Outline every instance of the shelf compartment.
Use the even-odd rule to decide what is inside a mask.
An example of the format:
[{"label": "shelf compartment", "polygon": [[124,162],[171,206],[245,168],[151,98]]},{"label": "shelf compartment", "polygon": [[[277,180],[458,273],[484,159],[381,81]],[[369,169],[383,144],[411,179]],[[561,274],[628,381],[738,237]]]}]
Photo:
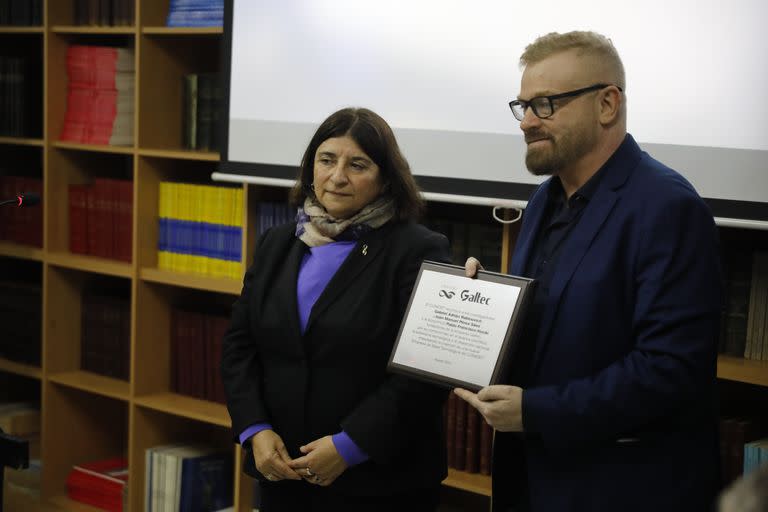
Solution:
[{"label": "shelf compartment", "polygon": [[0,372],[4,372],[39,380],[42,378],[42,371],[39,367],[2,358],[0,358]]},{"label": "shelf compartment", "polygon": [[84,144],[60,141],[56,141],[52,145],[56,148],[68,150],[97,152],[106,153],[129,154],[134,154],[135,149],[131,146],[114,146],[106,145]]},{"label": "shelf compartment", "polygon": [[132,26],[92,26],[70,25],[59,25],[51,27],[51,32],[59,34],[103,34],[101,35],[116,34],[123,35],[136,33],[136,28]]},{"label": "shelf compartment", "polygon": [[42,34],[45,32],[45,28],[42,26],[0,26],[0,34]]},{"label": "shelf compartment", "polygon": [[220,160],[220,154],[217,152],[199,151],[179,149],[139,149],[138,154],[142,156],[151,157],[175,159],[193,160],[217,162]]},{"label": "shelf compartment", "polygon": [[490,497],[491,495],[491,476],[477,473],[468,473],[449,468],[448,475],[442,484],[446,486]]},{"label": "shelf compartment", "polygon": [[0,256],[13,257],[13,258],[40,261],[44,261],[44,251],[39,248],[18,244],[7,241],[0,241]]},{"label": "shelf compartment", "polygon": [[76,371],[59,373],[48,376],[48,380],[56,384],[98,395],[123,401],[129,401],[129,383],[125,381],[104,376],[84,371]]},{"label": "shelf compartment", "polygon": [[0,136],[0,144],[7,145],[31,146],[42,147],[44,146],[44,140],[37,138],[16,137],[10,136]]},{"label": "shelf compartment", "polygon": [[133,272],[132,265],[128,263],[85,255],[66,253],[49,253],[46,258],[47,262],[52,265],[92,273],[128,278],[132,277]]},{"label": "shelf compartment", "polygon": [[229,428],[231,427],[231,421],[225,405],[213,402],[202,400],[187,396],[169,392],[164,392],[135,398],[133,402],[143,407],[168,414],[202,422],[208,424]]},{"label": "shelf compartment", "polygon": [[242,288],[242,281],[225,278],[215,278],[191,274],[174,272],[152,268],[142,268],[140,271],[140,278],[144,281],[180,287],[233,295],[239,295]]},{"label": "shelf compartment", "polygon": [[220,35],[224,32],[223,27],[219,26],[213,27],[178,27],[156,26],[144,26],[141,31],[143,34],[152,35]]},{"label": "shelf compartment", "polygon": [[[42,428],[42,444],[41,449],[44,456],[41,496],[42,502],[49,502],[53,497],[66,496],[66,479],[73,465],[119,456],[126,456],[128,452],[128,428],[129,406],[127,402],[80,390],[48,380],[43,387]],[[73,507],[66,510],[79,510]]]},{"label": "shelf compartment", "polygon": [[750,360],[733,356],[719,355],[717,363],[717,378],[768,387],[768,361]]}]

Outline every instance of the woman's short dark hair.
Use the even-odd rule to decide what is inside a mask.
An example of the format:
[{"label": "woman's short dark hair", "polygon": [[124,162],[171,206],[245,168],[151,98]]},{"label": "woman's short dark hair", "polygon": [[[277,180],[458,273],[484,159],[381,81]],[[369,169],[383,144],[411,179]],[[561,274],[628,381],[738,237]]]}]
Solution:
[{"label": "woman's short dark hair", "polygon": [[304,153],[296,183],[290,194],[291,203],[300,207],[307,196],[315,197],[311,187],[314,175],[314,157],[319,146],[328,138],[350,136],[370,158],[378,165],[386,192],[393,198],[395,205],[395,217],[401,220],[415,220],[420,216],[424,208],[424,203],[407,161],[400,150],[392,129],[385,120],[373,111],[363,108],[345,108],[330,115],[317,129]]}]

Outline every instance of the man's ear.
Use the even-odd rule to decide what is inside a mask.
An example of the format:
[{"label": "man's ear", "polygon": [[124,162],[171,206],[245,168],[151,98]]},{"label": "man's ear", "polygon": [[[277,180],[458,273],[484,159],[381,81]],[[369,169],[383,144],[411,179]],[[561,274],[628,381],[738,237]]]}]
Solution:
[{"label": "man's ear", "polygon": [[619,116],[624,99],[621,91],[615,86],[610,86],[600,91],[599,118],[601,124],[606,125],[613,124]]}]

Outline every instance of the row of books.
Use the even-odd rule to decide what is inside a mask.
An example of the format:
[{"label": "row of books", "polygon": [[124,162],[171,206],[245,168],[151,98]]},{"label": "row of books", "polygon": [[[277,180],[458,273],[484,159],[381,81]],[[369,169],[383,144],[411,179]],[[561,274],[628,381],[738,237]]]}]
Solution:
[{"label": "row of books", "polygon": [[451,392],[445,406],[445,418],[448,467],[471,473],[491,474],[491,466],[493,435],[493,430],[475,408],[471,406]]},{"label": "row of books", "polygon": [[215,277],[240,278],[242,273],[241,259],[243,224],[243,189],[239,188],[168,182],[160,182],[159,200],[158,268],[181,272],[188,272]]},{"label": "row of books", "polygon": [[763,465],[768,465],[768,438],[765,438],[745,444],[744,449],[744,475],[748,474]]},{"label": "row of books", "polygon": [[1,402],[0,407],[0,429],[7,434],[24,439],[29,443],[29,468],[16,470],[9,468],[5,469],[2,493],[4,510],[12,511],[35,510],[39,504],[40,498],[40,478],[41,474],[40,453],[40,410],[39,403],[33,402]]},{"label": "row of books", "polygon": [[68,190],[69,222],[69,245],[71,253],[82,254],[130,262],[132,253],[133,181],[102,178],[95,178],[92,184],[70,184]]},{"label": "row of books", "polygon": [[73,466],[66,480],[67,494],[71,500],[87,504],[109,512],[122,512],[125,508],[127,500],[128,462],[123,456],[107,459],[87,462]]},{"label": "row of books", "polygon": [[60,139],[64,141],[92,144],[111,145],[134,145],[134,130],[135,62],[133,49],[102,46],[72,45],[67,49],[67,73],[69,81],[66,113]]},{"label": "row of books", "polygon": [[0,358],[37,366],[41,364],[42,295],[42,286],[38,283],[31,283],[4,281],[0,283],[0,323],[3,327],[3,333],[0,337]]},{"label": "row of books", "polygon": [[257,233],[260,235],[266,232],[269,228],[291,222],[294,222],[296,217],[296,209],[286,202],[273,202],[265,201],[258,203],[256,207],[257,223]]},{"label": "row of books", "polygon": [[134,21],[135,0],[74,0],[73,5],[73,19],[75,25],[108,26],[132,26]]},{"label": "row of books", "polygon": [[719,352],[754,360],[768,360],[768,252],[741,252],[733,255],[726,261],[725,307],[723,311]]},{"label": "row of books", "polygon": [[[722,483],[725,487],[738,478],[752,467],[752,459],[747,459],[748,448],[754,442],[762,439],[768,432],[762,421],[746,417],[726,417],[720,419],[719,427],[720,431],[720,447]],[[763,459],[763,462],[768,462],[768,459]]]},{"label": "row of books", "polygon": [[219,452],[211,447],[179,444],[171,444],[150,448],[145,451],[145,483],[144,487],[145,511],[150,512],[176,511],[183,512],[203,512],[219,510],[233,505],[233,467],[231,454]]},{"label": "row of books", "polygon": [[222,92],[219,73],[197,73],[195,74],[188,74],[183,77],[183,124],[182,128],[183,140],[183,148],[197,150],[215,151],[219,150],[218,127],[221,118],[222,102]]},{"label": "row of books", "polygon": [[[43,204],[27,208],[20,208],[9,205],[0,207],[0,240],[7,240],[19,244],[42,248],[43,224]],[[0,179],[0,198],[13,198],[22,193],[35,193],[42,198],[43,190],[43,183],[41,179],[27,177],[3,175]]]},{"label": "row of books", "polygon": [[81,319],[81,369],[87,371],[114,378],[125,380],[129,380],[130,350],[130,301],[125,298],[117,297],[97,292],[85,291],[82,296]]},{"label": "row of books", "polygon": [[41,26],[43,18],[43,0],[0,0],[0,26]]},{"label": "row of books", "polygon": [[41,64],[25,56],[14,56],[0,55],[0,110],[3,114],[0,118],[0,136],[13,137],[40,137],[40,125],[42,118],[39,104],[42,100]]},{"label": "row of books", "polygon": [[223,26],[224,6],[224,0],[171,0],[167,20],[167,26],[172,27],[198,27]]},{"label": "row of books", "polygon": [[172,311],[170,339],[171,343],[171,381],[173,389],[177,393],[201,399],[222,403],[227,403],[219,371],[222,352],[222,339],[229,325],[229,318],[225,316],[200,313],[174,308]]},{"label": "row of books", "polygon": [[449,239],[454,264],[463,266],[470,255],[477,258],[486,270],[499,272],[501,268],[502,238],[502,229],[500,224],[490,225],[429,218],[425,222],[428,227],[445,235]]}]

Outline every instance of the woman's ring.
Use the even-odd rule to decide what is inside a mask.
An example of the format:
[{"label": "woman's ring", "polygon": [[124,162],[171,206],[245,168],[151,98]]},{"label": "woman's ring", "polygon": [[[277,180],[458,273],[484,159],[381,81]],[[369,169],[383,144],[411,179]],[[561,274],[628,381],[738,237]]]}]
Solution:
[{"label": "woman's ring", "polygon": [[314,474],[309,467],[305,467],[306,475],[310,477],[315,476],[315,472]]},{"label": "woman's ring", "polygon": [[274,480],[274,476],[270,473],[266,473],[268,474],[265,474],[265,477],[270,481]]}]

